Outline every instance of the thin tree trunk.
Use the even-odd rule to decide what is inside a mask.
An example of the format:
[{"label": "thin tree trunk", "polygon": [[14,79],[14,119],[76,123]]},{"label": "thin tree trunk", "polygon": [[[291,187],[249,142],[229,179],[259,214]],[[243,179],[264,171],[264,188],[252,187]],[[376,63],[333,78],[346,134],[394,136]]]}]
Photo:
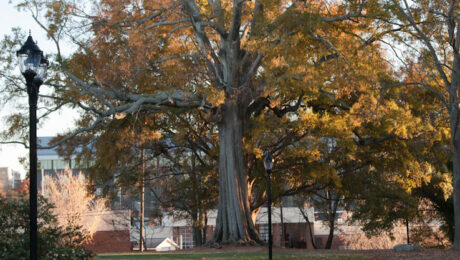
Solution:
[{"label": "thin tree trunk", "polygon": [[331,249],[334,236],[335,221],[333,220],[329,222],[330,228],[328,238],[326,244],[325,249]]},{"label": "thin tree trunk", "polygon": [[325,249],[331,249],[334,236],[335,223],[336,215],[338,207],[339,202],[337,198],[337,200],[332,199],[333,195],[332,193],[331,195],[328,190],[328,194],[330,194],[329,198],[329,226],[330,228],[327,242],[326,243]]},{"label": "thin tree trunk", "polygon": [[311,242],[314,249],[317,249],[317,247],[314,241],[314,238],[312,230],[312,226],[310,221],[308,217],[308,211],[306,214],[303,210],[303,207],[302,209],[300,205],[299,207],[298,207],[302,215],[306,221],[308,225],[309,229],[309,233]]},{"label": "thin tree trunk", "polygon": [[216,228],[210,244],[218,243],[249,244],[261,243],[256,229],[252,220],[249,200],[247,176],[244,170],[243,143],[242,144],[243,132],[243,115],[238,106],[236,100],[227,99],[224,105],[222,105],[222,118],[219,124],[219,139],[220,145],[219,168],[219,191],[218,214],[216,221]]},{"label": "thin tree trunk", "polygon": [[410,244],[410,234],[409,225],[409,221],[407,217],[405,220],[406,228],[407,240],[407,244]]},{"label": "thin tree trunk", "polygon": [[285,231],[283,215],[283,207],[282,202],[279,203],[280,207],[280,215],[281,231],[281,237],[282,235],[281,242],[281,247],[284,248],[285,248]]},{"label": "thin tree trunk", "polygon": [[203,245],[206,244],[207,240],[207,213],[205,212],[202,214],[203,218],[203,222],[204,224],[202,230],[202,243]]}]

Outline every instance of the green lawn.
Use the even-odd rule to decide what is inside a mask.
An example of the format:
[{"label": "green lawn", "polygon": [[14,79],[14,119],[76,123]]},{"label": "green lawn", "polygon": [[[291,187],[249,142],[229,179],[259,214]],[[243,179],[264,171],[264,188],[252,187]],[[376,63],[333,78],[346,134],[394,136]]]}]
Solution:
[{"label": "green lawn", "polygon": [[[202,260],[203,258],[206,260],[218,260],[237,259],[258,260],[256,259],[264,260],[268,258],[267,253],[193,253],[185,254],[175,253],[171,254],[159,253],[152,253],[136,254],[101,254],[96,257],[95,260],[110,259],[122,259],[126,260],[135,259],[165,259],[163,260],[172,259],[193,259]],[[367,257],[360,255],[334,254],[319,254],[297,253],[277,253],[273,255],[273,259],[291,259],[298,260],[302,259],[325,260],[359,260],[368,259]]]}]

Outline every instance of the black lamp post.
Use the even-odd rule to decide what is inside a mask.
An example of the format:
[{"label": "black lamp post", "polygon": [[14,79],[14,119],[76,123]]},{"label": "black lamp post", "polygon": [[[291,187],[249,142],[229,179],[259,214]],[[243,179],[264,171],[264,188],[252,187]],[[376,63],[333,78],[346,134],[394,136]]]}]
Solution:
[{"label": "black lamp post", "polygon": [[270,177],[272,168],[273,168],[274,160],[270,153],[267,153],[263,161],[265,170],[266,170],[267,174],[267,196],[268,200],[267,204],[268,212],[268,229],[269,249],[269,260],[272,260],[272,233],[271,228],[272,230],[271,215],[271,181]]},{"label": "black lamp post", "polygon": [[30,211],[29,215],[30,239],[30,259],[36,260],[38,255],[37,250],[37,152],[37,137],[36,135],[37,131],[36,127],[37,121],[37,117],[36,113],[39,88],[46,76],[48,65],[48,61],[44,58],[43,53],[35,43],[30,35],[29,35],[23,46],[17,51],[17,55],[19,62],[19,67],[22,74],[26,78],[27,91],[29,98],[29,140],[30,180],[29,189]]}]

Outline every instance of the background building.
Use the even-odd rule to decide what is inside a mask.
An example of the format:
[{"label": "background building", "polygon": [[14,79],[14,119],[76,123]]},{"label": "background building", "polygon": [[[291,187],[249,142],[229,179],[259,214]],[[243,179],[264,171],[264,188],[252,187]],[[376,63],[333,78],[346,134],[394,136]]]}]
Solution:
[{"label": "background building", "polygon": [[[328,227],[324,224],[318,212],[312,207],[304,209],[310,220],[310,224],[308,224],[295,204],[293,197],[287,197],[283,199],[283,207],[272,207],[272,221],[273,243],[274,247],[299,248],[313,248],[312,239],[321,249],[325,244],[329,231]],[[187,214],[176,214],[179,212],[163,212],[160,222],[150,218],[155,211],[162,211],[153,193],[145,189],[145,202],[144,237],[147,250],[172,250],[196,247],[193,237],[193,229],[191,221],[177,216],[183,216]],[[134,250],[139,250],[139,209],[140,205],[138,196],[134,194],[123,194],[120,187],[111,204],[111,211],[105,213],[112,219],[122,219],[123,225],[104,225],[95,235],[94,243],[87,246],[96,252],[114,252],[118,250],[108,245],[110,240],[116,241],[117,246],[125,251],[129,247]],[[39,164],[38,185],[42,191],[44,175],[56,176],[65,170],[72,170],[73,174],[85,173],[85,167],[79,167],[75,162],[75,155],[66,160],[60,156],[55,149],[38,149],[37,155]],[[339,236],[359,232],[358,228],[347,227],[343,219],[339,217],[332,247],[336,249],[343,245]],[[267,242],[268,238],[267,207],[263,206],[260,210],[255,223],[261,239]],[[206,242],[212,238],[217,214],[217,210],[212,210],[207,212]],[[52,137],[38,137],[38,146],[47,146]],[[159,160],[156,165],[159,169],[160,164]],[[156,190],[157,194],[162,190]],[[309,235],[313,234],[313,240]],[[344,214],[341,210],[340,215]],[[167,245],[161,248],[163,244]]]},{"label": "background building", "polygon": [[[38,168],[37,183],[39,193],[43,188],[43,177],[46,173],[46,175],[55,176],[60,172],[71,169],[73,172],[73,174],[77,174],[81,170],[75,165],[74,160],[75,156],[71,157],[68,161],[59,156],[56,149],[37,149],[37,156]],[[53,137],[37,137],[37,147],[44,147],[49,146],[49,143]]]},{"label": "background building", "polygon": [[21,178],[20,173],[15,171],[10,168],[6,167],[0,167],[0,193],[2,194],[6,194],[11,190],[17,188],[21,182]]}]

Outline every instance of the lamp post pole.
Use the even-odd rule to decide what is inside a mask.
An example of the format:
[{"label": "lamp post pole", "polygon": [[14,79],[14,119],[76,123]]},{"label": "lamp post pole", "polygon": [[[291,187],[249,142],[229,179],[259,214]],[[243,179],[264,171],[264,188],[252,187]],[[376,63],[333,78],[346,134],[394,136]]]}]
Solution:
[{"label": "lamp post pole", "polygon": [[271,171],[273,167],[274,161],[274,160],[270,153],[267,153],[263,161],[265,170],[266,170],[267,174],[267,197],[268,203],[267,201],[268,217],[268,229],[269,249],[269,260],[272,260],[272,232],[271,211]]},{"label": "lamp post pole", "polygon": [[19,63],[19,67],[23,76],[25,77],[29,102],[29,157],[30,169],[29,179],[30,177],[29,191],[30,213],[29,211],[30,247],[30,260],[36,260],[38,257],[38,250],[37,246],[38,242],[37,207],[37,125],[37,105],[39,88],[46,76],[48,61],[44,58],[43,53],[35,43],[30,35],[29,36],[24,44],[17,52]]},{"label": "lamp post pole", "polygon": [[145,247],[144,240],[143,230],[144,228],[144,210],[145,204],[144,206],[145,200],[144,202],[145,196],[145,167],[145,152],[144,148],[142,148],[141,155],[141,161],[142,159],[141,166],[142,166],[141,173],[141,188],[140,209],[140,233],[139,242],[140,240],[139,247],[139,251],[142,252],[144,251],[144,245]]},{"label": "lamp post pole", "polygon": [[30,127],[29,140],[29,146],[30,174],[30,184],[29,188],[30,196],[30,212],[29,216],[30,226],[30,259],[37,259],[37,203],[37,155],[36,151],[37,145],[37,138],[36,134],[37,132],[36,126],[37,122],[37,117],[36,113],[37,109],[38,92],[39,88],[33,81],[27,83],[27,87],[29,98],[29,123]]},{"label": "lamp post pole", "polygon": [[272,260],[272,231],[271,212],[271,177],[270,179],[271,173],[271,169],[267,169],[267,195],[268,203],[267,201],[268,217],[268,229],[269,249],[269,260]]}]

